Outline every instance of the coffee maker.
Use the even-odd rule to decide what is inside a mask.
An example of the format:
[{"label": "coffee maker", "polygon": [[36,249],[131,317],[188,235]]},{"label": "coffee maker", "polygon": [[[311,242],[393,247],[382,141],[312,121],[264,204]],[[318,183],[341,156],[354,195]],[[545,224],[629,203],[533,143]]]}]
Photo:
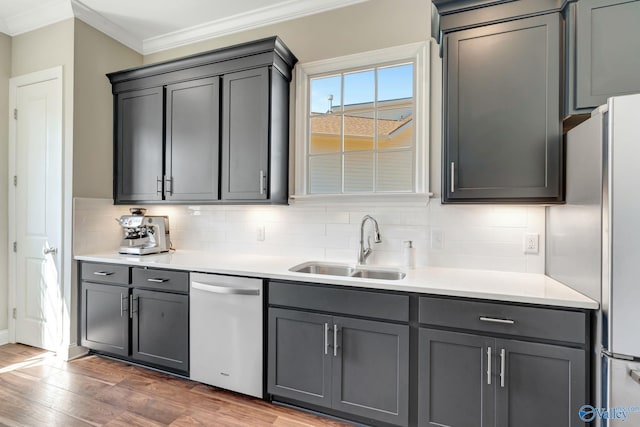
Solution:
[{"label": "coffee maker", "polygon": [[142,208],[130,208],[130,215],[122,215],[117,221],[123,229],[124,236],[120,244],[119,253],[123,254],[142,255],[159,253],[169,251],[171,247],[168,216],[145,216],[146,209]]}]

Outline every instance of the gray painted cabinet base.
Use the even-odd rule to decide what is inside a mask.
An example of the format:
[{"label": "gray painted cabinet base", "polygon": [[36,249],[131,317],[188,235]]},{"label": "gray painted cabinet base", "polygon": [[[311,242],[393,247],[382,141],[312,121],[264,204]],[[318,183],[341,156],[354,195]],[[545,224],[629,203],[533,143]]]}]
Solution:
[{"label": "gray painted cabinet base", "polygon": [[92,283],[88,282],[81,282],[80,290],[82,302],[80,320],[81,345],[90,348],[122,356],[127,356],[129,347],[129,289],[125,286],[118,286]]}]

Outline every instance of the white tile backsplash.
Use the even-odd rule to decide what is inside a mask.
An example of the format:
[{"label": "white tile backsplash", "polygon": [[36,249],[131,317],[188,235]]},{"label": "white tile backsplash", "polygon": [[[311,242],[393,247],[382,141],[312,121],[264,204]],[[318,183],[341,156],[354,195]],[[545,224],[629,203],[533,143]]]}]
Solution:
[{"label": "white tile backsplash", "polygon": [[[370,213],[379,222],[383,242],[375,245],[370,263],[400,265],[402,241],[412,240],[416,249],[416,265],[540,273],[544,272],[544,242],[545,220],[544,207],[481,205],[443,205],[437,200],[432,200],[428,206],[413,205],[364,207],[360,205],[293,202],[291,206],[146,206],[148,215],[169,215],[173,246],[178,249],[209,250],[251,254],[280,255],[348,262],[355,262],[359,243],[360,220],[365,215]],[[74,254],[84,254],[116,250],[121,237],[121,229],[114,219],[128,212],[129,206],[114,206],[110,199],[76,198],[74,202]],[[535,255],[523,253],[523,235],[528,232],[538,233],[540,237],[540,253]],[[441,249],[431,249],[431,228],[440,230],[443,238]],[[258,227],[265,227],[265,241],[258,241]]]}]

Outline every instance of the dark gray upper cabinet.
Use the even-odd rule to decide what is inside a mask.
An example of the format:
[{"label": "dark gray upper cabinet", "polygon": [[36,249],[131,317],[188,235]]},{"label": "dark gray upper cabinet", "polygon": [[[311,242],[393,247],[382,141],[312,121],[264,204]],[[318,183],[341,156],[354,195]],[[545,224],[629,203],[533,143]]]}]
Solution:
[{"label": "dark gray upper cabinet", "polygon": [[267,199],[269,163],[269,83],[270,77],[268,68],[262,68],[223,75],[223,86],[222,167],[222,195],[224,200],[262,200]]},{"label": "dark gray upper cabinet", "polygon": [[580,0],[567,6],[566,15],[567,70],[565,114],[588,113],[595,107],[606,103],[607,97],[640,92],[640,16],[640,0]]},{"label": "dark gray upper cabinet", "polygon": [[218,167],[219,159],[219,127],[220,93],[219,76],[170,85],[166,86],[166,143],[165,162],[166,168],[165,185],[165,199],[173,201],[215,201],[219,199]]},{"label": "dark gray upper cabinet", "polygon": [[286,203],[288,195],[289,87],[296,58],[277,37],[264,39],[166,62],[108,74],[116,102],[115,126],[114,203]]},{"label": "dark gray upper cabinet", "polygon": [[116,94],[115,99],[117,109],[115,132],[115,161],[114,198],[117,203],[124,203],[142,200],[155,201],[162,201],[163,164],[163,87],[157,87]]},{"label": "dark gray upper cabinet", "polygon": [[562,139],[560,115],[561,45],[561,13],[551,13],[537,16],[447,33],[444,37],[444,73],[443,178],[442,201],[447,202],[558,202],[562,200]]}]

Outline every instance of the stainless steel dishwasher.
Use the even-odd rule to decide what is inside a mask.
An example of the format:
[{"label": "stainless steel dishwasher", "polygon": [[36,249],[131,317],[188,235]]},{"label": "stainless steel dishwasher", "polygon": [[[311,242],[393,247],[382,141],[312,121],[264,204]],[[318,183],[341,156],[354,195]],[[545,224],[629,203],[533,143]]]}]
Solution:
[{"label": "stainless steel dishwasher", "polygon": [[261,398],[263,397],[263,279],[245,278],[212,274],[191,273],[190,278],[190,379],[225,389]]}]

